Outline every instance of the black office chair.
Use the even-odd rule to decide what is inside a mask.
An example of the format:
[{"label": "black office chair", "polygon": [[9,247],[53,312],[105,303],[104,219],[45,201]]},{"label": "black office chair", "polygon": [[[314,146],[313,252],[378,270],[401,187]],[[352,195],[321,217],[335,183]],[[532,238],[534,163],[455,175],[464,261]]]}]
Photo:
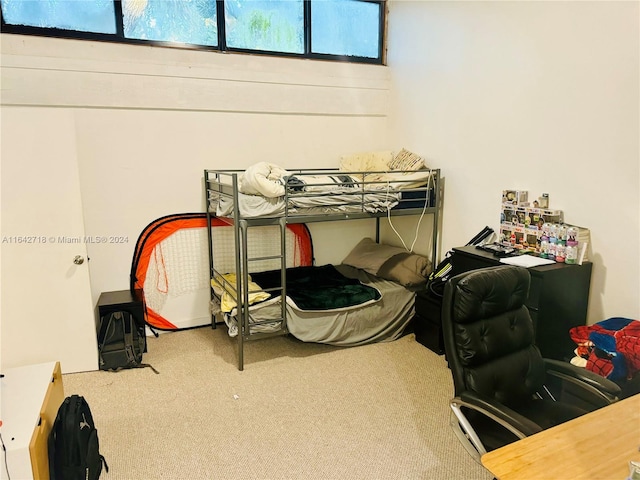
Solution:
[{"label": "black office chair", "polygon": [[617,400],[620,390],[616,384],[587,370],[557,360],[543,359],[534,342],[534,326],[525,302],[529,292],[530,276],[526,268],[505,265],[466,272],[453,277],[445,287],[442,311],[443,333],[446,357],[453,376],[455,396],[450,403],[453,413],[451,419],[452,427],[471,455],[479,461],[481,455],[494,449],[584,414]]}]

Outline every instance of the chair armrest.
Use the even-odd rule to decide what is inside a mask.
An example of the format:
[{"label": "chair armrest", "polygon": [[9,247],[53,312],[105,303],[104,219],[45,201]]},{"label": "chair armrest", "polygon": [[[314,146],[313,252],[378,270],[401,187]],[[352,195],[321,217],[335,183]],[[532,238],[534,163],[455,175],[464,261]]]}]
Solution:
[{"label": "chair armrest", "polygon": [[521,438],[537,433],[543,430],[539,425],[515,411],[492,399],[481,395],[476,392],[464,391],[457,397],[462,405],[479,412],[492,419]]},{"label": "chair armrest", "polygon": [[571,382],[596,395],[604,399],[609,403],[616,400],[621,391],[620,387],[615,383],[593,372],[566,362],[545,358],[544,361],[546,371],[550,374]]}]

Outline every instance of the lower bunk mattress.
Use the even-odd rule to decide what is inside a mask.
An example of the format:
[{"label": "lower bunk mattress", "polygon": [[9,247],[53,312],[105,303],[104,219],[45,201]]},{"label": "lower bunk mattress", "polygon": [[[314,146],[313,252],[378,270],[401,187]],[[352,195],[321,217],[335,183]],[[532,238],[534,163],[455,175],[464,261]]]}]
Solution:
[{"label": "lower bunk mattress", "polygon": [[[379,278],[369,274],[363,270],[344,265],[335,265],[336,271],[348,278],[358,280],[361,284],[371,287],[380,293],[375,298],[358,305],[327,310],[302,310],[289,297],[285,303],[286,313],[286,327],[293,336],[302,341],[342,346],[354,346],[395,340],[401,336],[414,315],[415,307],[415,297],[414,292],[395,282]],[[281,297],[276,297],[249,307],[251,333],[259,332],[266,333],[280,330],[280,322],[269,323],[268,320],[282,318],[282,308]],[[238,333],[236,308],[223,316],[229,330],[229,334],[234,337]]]}]

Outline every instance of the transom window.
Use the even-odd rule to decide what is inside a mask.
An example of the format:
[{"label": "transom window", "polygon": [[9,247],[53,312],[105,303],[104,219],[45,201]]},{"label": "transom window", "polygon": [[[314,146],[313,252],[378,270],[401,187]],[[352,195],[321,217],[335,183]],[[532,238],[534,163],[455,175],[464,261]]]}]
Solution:
[{"label": "transom window", "polygon": [[385,21],[385,0],[380,0],[0,0],[3,33],[12,33],[180,47],[267,54],[354,62],[383,63],[383,45]]}]

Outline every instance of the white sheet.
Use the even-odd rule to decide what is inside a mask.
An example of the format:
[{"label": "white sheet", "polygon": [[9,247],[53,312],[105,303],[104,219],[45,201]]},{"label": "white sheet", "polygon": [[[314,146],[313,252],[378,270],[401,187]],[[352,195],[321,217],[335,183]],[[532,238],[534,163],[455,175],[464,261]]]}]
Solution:
[{"label": "white sheet", "polygon": [[284,177],[288,175],[287,171],[281,167],[267,162],[260,162],[247,168],[243,174],[239,176],[239,191],[245,194],[252,195],[258,195],[270,198],[282,197],[285,193],[284,182]]},{"label": "white sheet", "polygon": [[[253,195],[246,195],[238,192],[238,201],[240,214],[244,217],[282,216],[285,211],[285,206],[284,197],[274,198],[269,198]],[[216,216],[221,217],[225,217],[232,216],[234,212],[234,208],[232,199],[227,197],[221,197],[217,202],[213,198],[210,208],[216,212]]]},{"label": "white sheet", "polygon": [[[388,207],[392,208],[398,204],[399,194],[388,194],[384,192],[365,194],[364,203],[360,203],[361,199],[360,195],[324,195],[296,196],[290,199],[289,214],[301,215],[305,214],[361,212],[363,208],[368,212],[386,211]],[[238,201],[240,213],[243,217],[248,218],[285,215],[285,202],[284,197],[274,198],[269,198],[253,195],[238,194]],[[233,215],[233,203],[231,199],[226,197],[221,197],[218,201],[212,200],[211,210],[215,209],[216,215],[220,217],[225,217]]]},{"label": "white sheet", "polygon": [[[280,297],[274,297],[264,302],[250,306],[249,310],[251,316],[249,321],[258,322],[272,319],[281,318],[282,314]],[[223,315],[224,321],[228,328],[228,334],[232,337],[236,337],[238,333],[237,314],[237,310],[235,309],[231,312]],[[274,332],[280,330],[280,322],[269,323],[249,326],[251,333],[255,333],[259,332],[263,333]]]}]

